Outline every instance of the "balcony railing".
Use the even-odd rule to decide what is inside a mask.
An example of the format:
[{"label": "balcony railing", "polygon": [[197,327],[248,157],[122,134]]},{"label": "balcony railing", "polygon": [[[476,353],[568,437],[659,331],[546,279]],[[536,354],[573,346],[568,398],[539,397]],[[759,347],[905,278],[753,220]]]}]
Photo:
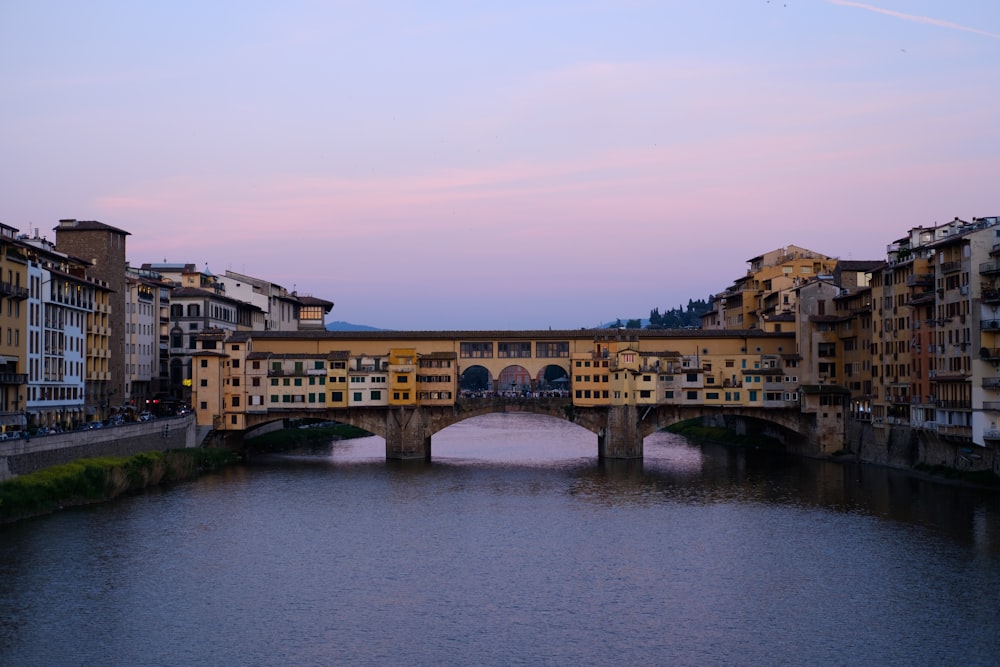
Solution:
[{"label": "balcony railing", "polygon": [[971,410],[971,401],[965,400],[938,400],[935,405],[939,408],[944,409],[948,409]]},{"label": "balcony railing", "polygon": [[1000,261],[993,261],[987,262],[980,263],[979,268],[979,274],[985,274],[1000,273]]},{"label": "balcony railing", "polygon": [[934,283],[934,273],[928,273],[926,274],[917,274],[909,278],[906,284],[909,286],[932,286]]},{"label": "balcony railing", "polygon": [[28,298],[28,289],[24,287],[5,281],[0,283],[0,296],[7,297],[18,300],[22,300]]},{"label": "balcony railing", "polygon": [[933,302],[935,297],[934,291],[924,291],[926,292],[917,293],[910,296],[905,305],[919,305]]},{"label": "balcony railing", "polygon": [[971,438],[972,430],[970,426],[965,426],[945,424],[938,423],[936,426],[936,430],[939,435],[967,438]]}]

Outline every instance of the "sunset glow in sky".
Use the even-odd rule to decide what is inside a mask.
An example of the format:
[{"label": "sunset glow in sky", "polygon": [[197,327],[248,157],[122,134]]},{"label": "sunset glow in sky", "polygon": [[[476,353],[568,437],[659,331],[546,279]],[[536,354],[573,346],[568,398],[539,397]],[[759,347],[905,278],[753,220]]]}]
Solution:
[{"label": "sunset glow in sky", "polygon": [[89,2],[4,0],[0,5],[0,221],[26,232],[38,228],[51,239],[59,218],[94,219],[127,230],[130,263],[170,261],[241,271],[337,303],[329,318],[393,329],[562,329],[642,316],[721,291],[746,270],[746,259],[790,243],[843,259],[877,259],[910,227],[1000,214],[1000,1],[754,0],[539,2]]}]

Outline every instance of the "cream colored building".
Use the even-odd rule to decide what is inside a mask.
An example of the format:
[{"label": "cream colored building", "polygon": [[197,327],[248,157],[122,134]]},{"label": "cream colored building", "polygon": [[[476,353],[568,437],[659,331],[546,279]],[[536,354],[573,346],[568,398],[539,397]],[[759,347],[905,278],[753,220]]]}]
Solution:
[{"label": "cream colored building", "polygon": [[787,324],[797,311],[795,300],[797,287],[820,276],[832,276],[837,266],[837,260],[801,247],[789,245],[750,259],[746,275],[739,278],[725,291],[715,295],[712,300],[712,313],[702,317],[703,329],[757,329],[778,332],[795,329],[794,325]]},{"label": "cream colored building", "polygon": [[71,428],[76,424],[103,418],[108,410],[107,403],[91,407],[92,412],[87,414],[86,393],[89,383],[108,383],[107,363],[110,356],[108,345],[109,329],[100,325],[108,315],[107,297],[108,289],[87,279],[84,272],[88,263],[56,251],[52,243],[42,237],[20,237],[20,247],[26,258],[29,293],[24,305],[27,311],[26,341],[27,381],[25,404],[29,427]]}]

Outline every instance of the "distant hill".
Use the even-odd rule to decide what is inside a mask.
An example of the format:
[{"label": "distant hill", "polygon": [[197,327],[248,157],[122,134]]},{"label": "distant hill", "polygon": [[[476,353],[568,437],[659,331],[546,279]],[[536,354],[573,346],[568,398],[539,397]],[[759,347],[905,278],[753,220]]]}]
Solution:
[{"label": "distant hill", "polygon": [[365,325],[354,324],[342,321],[336,321],[334,322],[327,323],[326,328],[329,331],[383,331],[380,329]]}]

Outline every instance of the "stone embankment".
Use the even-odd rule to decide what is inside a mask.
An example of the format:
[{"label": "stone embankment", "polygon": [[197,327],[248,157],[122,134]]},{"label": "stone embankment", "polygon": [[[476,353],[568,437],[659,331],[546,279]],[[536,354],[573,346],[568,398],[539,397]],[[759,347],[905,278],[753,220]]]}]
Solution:
[{"label": "stone embankment", "polygon": [[0,441],[0,481],[46,468],[81,459],[111,456],[123,457],[151,451],[160,451],[198,446],[194,415],[158,419],[148,422],[141,422],[100,429],[77,431],[37,437]]},{"label": "stone embankment", "polygon": [[995,446],[982,447],[965,441],[944,438],[933,432],[913,429],[903,425],[889,425],[877,428],[869,422],[847,419],[847,451],[859,461],[901,469],[920,471],[932,470],[953,473],[960,479],[964,475],[971,479],[989,479],[990,475],[1000,476],[1000,457]]}]

